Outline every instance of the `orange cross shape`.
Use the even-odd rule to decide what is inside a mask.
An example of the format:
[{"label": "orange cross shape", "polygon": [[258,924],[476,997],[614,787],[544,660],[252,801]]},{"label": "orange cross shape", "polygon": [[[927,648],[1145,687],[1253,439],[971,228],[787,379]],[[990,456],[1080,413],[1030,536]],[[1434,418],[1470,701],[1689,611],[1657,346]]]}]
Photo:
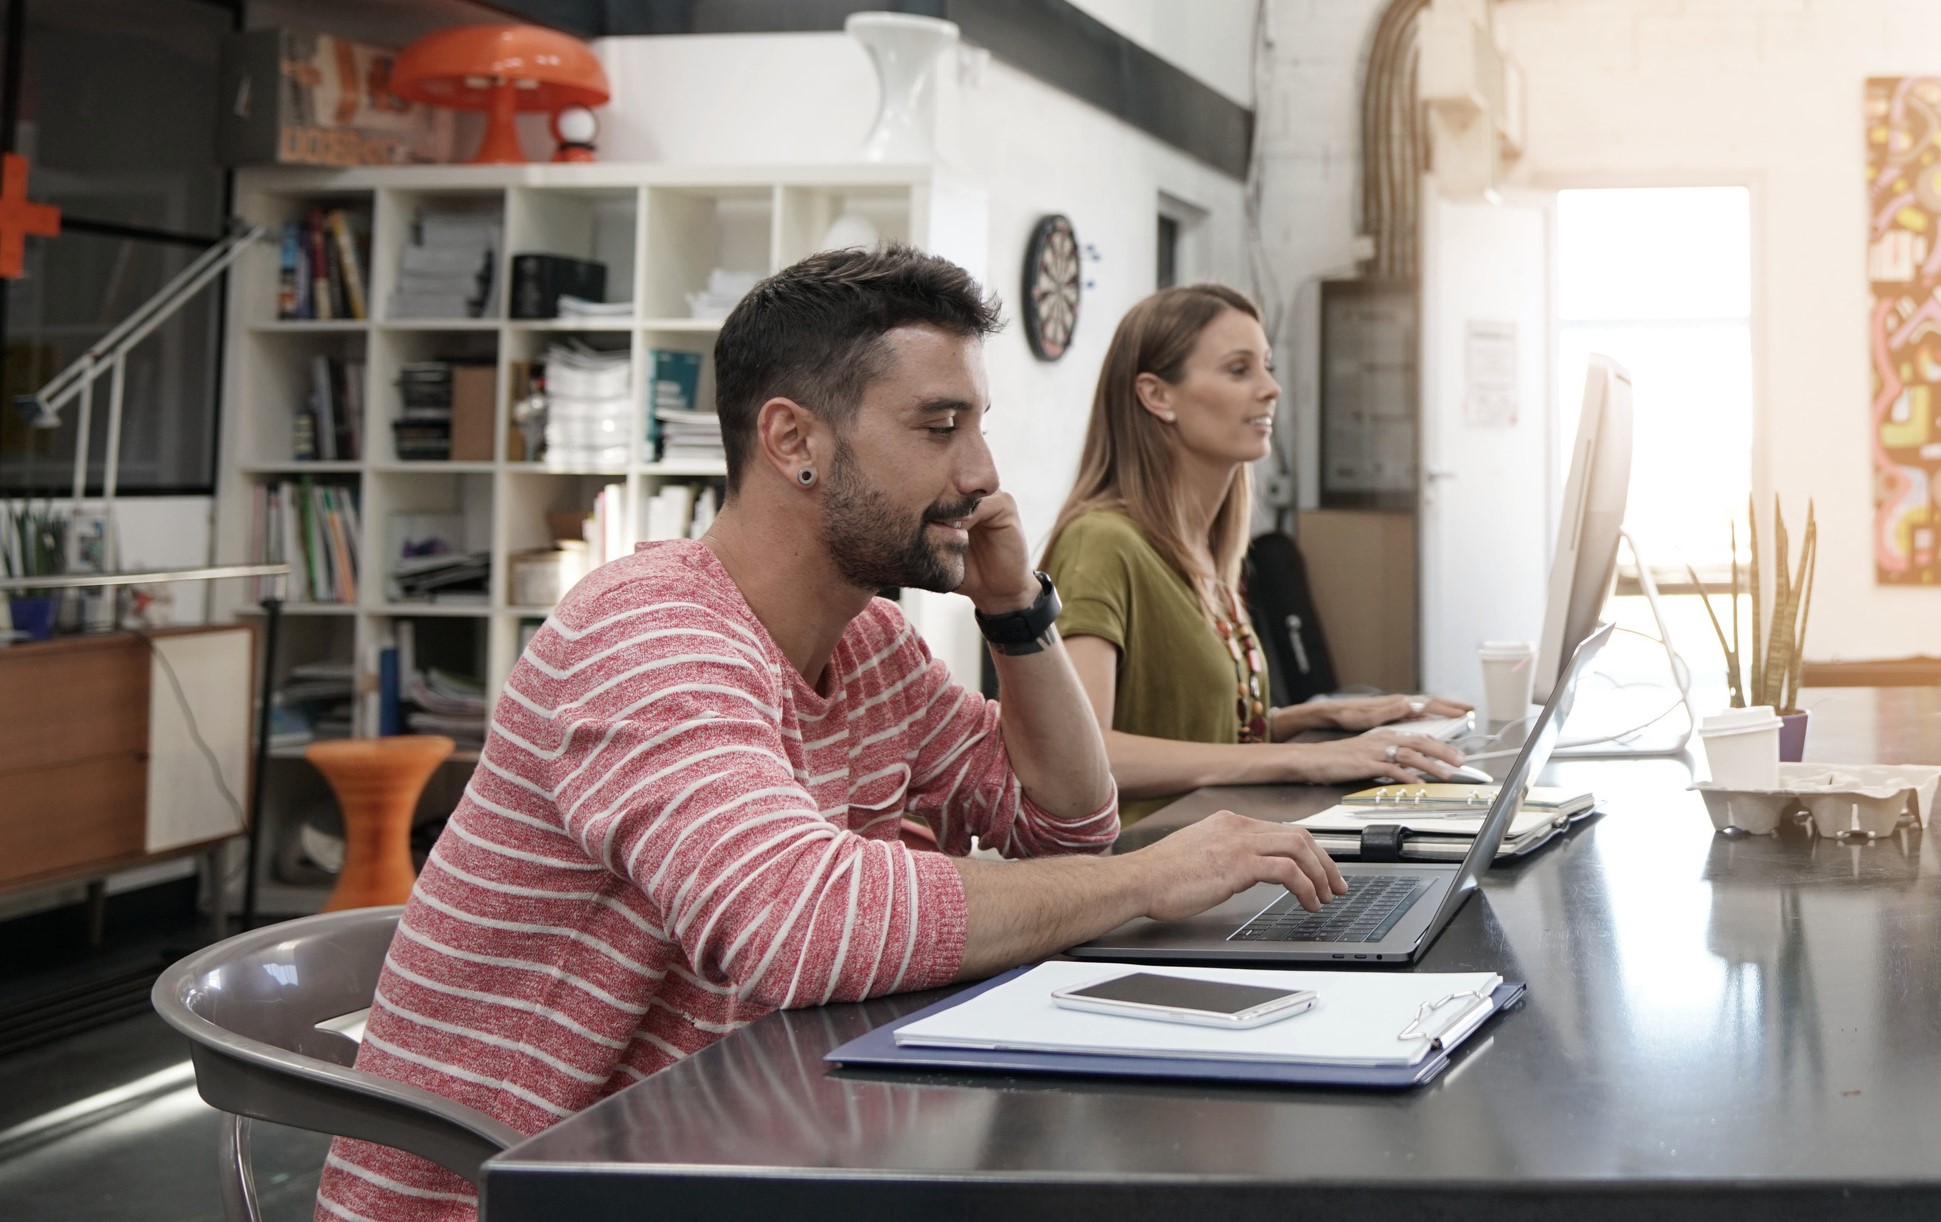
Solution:
[{"label": "orange cross shape", "polygon": [[18,280],[24,273],[25,238],[29,235],[54,236],[60,231],[60,209],[54,206],[30,203],[26,194],[28,168],[25,157],[8,152],[0,166],[0,277]]}]

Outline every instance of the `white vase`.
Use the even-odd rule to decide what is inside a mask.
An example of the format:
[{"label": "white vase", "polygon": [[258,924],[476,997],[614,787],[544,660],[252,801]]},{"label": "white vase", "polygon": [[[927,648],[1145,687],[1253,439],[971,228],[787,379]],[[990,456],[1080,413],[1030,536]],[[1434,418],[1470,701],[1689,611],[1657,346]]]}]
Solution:
[{"label": "white vase", "polygon": [[881,98],[877,118],[864,144],[860,157],[869,162],[925,163],[934,156],[934,95],[931,85],[937,56],[957,42],[960,30],[954,23],[940,19],[887,12],[852,13],[845,21],[845,30],[865,47],[878,74]]},{"label": "white vase", "polygon": [[880,243],[880,235],[874,224],[866,217],[856,212],[846,210],[838,216],[825,233],[821,245],[822,250],[871,249]]}]

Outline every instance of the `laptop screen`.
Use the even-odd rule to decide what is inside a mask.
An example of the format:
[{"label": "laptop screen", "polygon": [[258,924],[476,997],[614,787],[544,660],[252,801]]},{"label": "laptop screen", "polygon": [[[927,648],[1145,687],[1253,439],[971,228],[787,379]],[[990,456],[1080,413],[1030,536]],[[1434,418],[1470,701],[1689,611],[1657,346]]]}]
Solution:
[{"label": "laptop screen", "polygon": [[[1444,910],[1452,910],[1477,883],[1481,874],[1491,863],[1514,816],[1548,760],[1573,703],[1578,682],[1591,661],[1615,630],[1612,624],[1603,624],[1581,641],[1531,729],[1525,744],[1503,777],[1496,798],[1442,902]],[[1436,929],[1447,912],[1439,912],[1428,928]]]}]

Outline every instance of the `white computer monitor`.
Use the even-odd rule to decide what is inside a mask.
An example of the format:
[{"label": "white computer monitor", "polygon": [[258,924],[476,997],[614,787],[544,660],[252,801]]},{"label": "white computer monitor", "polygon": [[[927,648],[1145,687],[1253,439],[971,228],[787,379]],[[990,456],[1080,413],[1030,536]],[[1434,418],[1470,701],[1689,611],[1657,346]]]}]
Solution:
[{"label": "white computer monitor", "polygon": [[1547,701],[1565,661],[1597,626],[1614,583],[1618,544],[1626,505],[1632,453],[1632,384],[1628,372],[1612,358],[1595,354],[1589,360],[1582,407],[1560,517],[1533,686],[1534,700]]}]

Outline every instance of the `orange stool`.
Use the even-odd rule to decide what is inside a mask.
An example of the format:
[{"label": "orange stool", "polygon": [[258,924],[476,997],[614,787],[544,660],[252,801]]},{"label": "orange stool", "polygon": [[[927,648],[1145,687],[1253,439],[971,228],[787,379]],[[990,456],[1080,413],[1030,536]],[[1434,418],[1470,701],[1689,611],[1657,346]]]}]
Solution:
[{"label": "orange stool", "polygon": [[336,740],[313,743],[305,747],[305,756],[325,777],[341,806],[345,836],[345,865],[324,909],[328,911],[405,903],[417,875],[409,850],[409,832],[416,805],[431,774],[454,751],[455,743],[448,737],[412,735],[380,738]]}]

